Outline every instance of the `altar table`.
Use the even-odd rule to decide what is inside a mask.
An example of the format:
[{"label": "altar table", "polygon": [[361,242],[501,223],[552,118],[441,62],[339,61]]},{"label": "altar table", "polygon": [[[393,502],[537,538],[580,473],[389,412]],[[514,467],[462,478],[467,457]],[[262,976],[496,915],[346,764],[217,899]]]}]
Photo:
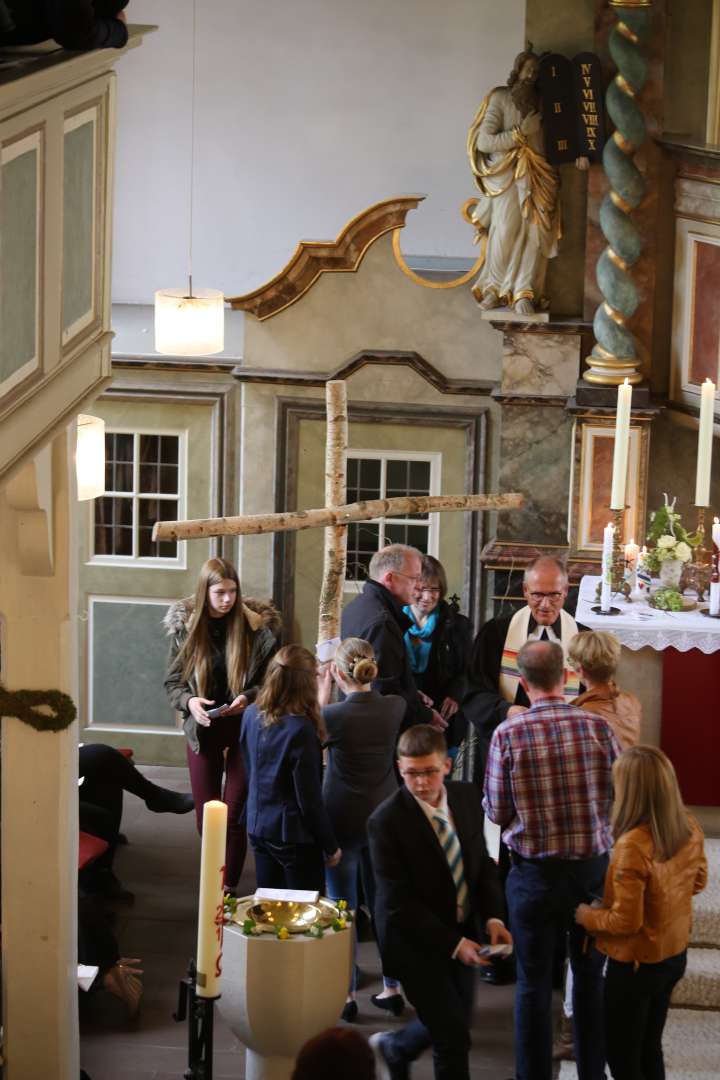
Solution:
[{"label": "altar table", "polygon": [[646,602],[632,603],[613,597],[612,606],[621,609],[618,616],[604,616],[592,611],[599,577],[586,576],[581,581],[576,616],[578,622],[594,630],[609,630],[617,636],[624,648],[618,675],[618,685],[639,695],[643,705],[643,725],[641,736],[644,741],[658,743],[673,761],[685,802],[697,806],[720,806],[720,621],[703,616],[699,610],[684,612],[663,612],[650,607]]}]

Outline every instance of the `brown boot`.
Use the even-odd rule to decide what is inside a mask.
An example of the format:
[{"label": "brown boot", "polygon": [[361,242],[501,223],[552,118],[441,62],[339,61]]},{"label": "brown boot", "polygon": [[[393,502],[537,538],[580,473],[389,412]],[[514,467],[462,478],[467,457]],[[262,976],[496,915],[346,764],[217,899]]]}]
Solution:
[{"label": "brown boot", "polygon": [[561,1015],[561,1019],[552,1049],[552,1057],[554,1061],[574,1061],[574,1029],[572,1017],[568,1018],[563,1012]]}]

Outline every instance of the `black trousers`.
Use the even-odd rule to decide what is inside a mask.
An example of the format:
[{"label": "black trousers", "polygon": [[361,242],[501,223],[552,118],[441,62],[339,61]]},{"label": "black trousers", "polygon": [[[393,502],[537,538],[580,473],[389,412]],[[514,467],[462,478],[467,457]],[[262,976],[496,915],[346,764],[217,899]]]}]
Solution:
[{"label": "black trousers", "polygon": [[263,888],[279,888],[317,891],[322,895],[325,889],[324,862],[321,848],[312,844],[294,844],[271,841],[265,838],[249,835],[255,861],[257,886]]},{"label": "black trousers", "polygon": [[386,1045],[387,1060],[393,1065],[405,1065],[414,1060],[428,1047],[432,1047],[435,1080],[469,1080],[470,1027],[474,992],[475,969],[449,958],[445,963],[429,962],[425,968],[399,970],[397,977],[401,979],[404,992],[416,1010],[417,1018],[389,1036]]},{"label": "black trousers", "polygon": [[614,1080],[666,1080],[662,1045],[662,1038],[672,991],[685,972],[687,953],[683,952],[656,964],[640,964],[636,970],[632,963],[621,963],[609,958],[605,983],[605,1012],[607,1061]]}]

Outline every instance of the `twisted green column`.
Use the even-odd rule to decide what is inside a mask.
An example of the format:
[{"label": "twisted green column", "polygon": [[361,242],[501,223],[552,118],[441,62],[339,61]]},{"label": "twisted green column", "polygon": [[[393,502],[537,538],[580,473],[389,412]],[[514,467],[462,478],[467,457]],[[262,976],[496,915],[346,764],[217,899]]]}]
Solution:
[{"label": "twisted green column", "polygon": [[648,65],[640,47],[649,33],[652,0],[609,0],[619,20],[609,35],[609,51],[618,71],[606,93],[606,108],[616,130],[603,150],[603,167],[611,187],[600,207],[600,224],[607,246],[598,260],[596,278],[604,300],[595,313],[593,326],[596,342],[589,360],[590,368],[583,376],[587,382],[603,385],[619,385],[626,377],[632,384],[641,382],[635,338],[625,323],[636,311],[640,295],[629,271],[641,253],[641,236],[630,215],[642,200],[645,190],[644,178],[632,159],[645,138],[646,126],[636,98],[646,81]]}]

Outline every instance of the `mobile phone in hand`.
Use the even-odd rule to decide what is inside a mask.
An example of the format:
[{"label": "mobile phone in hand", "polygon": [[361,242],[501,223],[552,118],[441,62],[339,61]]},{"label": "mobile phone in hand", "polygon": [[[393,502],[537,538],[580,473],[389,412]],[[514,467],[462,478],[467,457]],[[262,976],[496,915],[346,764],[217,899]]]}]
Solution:
[{"label": "mobile phone in hand", "polygon": [[495,945],[487,945],[480,948],[479,955],[487,959],[498,958],[503,958],[511,955],[513,950],[513,946],[509,944],[497,944]]},{"label": "mobile phone in hand", "polygon": [[223,706],[216,707],[212,709],[206,710],[206,714],[209,719],[214,719],[224,714],[227,705],[221,705]]}]

